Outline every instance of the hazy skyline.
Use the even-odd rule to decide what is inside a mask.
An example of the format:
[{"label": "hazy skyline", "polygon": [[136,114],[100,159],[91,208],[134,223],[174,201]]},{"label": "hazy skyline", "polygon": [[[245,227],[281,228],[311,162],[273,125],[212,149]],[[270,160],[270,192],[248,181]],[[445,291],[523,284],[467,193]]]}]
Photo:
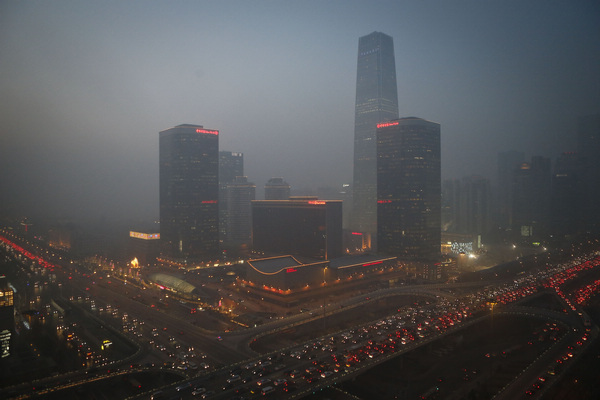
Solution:
[{"label": "hazy skyline", "polygon": [[443,178],[459,178],[476,172],[494,180],[497,152],[512,149],[554,158],[559,152],[575,150],[576,117],[600,112],[600,5],[594,1],[396,1],[254,1],[173,1],[55,1],[3,2],[0,6],[0,75],[2,130],[0,137],[0,157],[2,169],[0,205],[4,212],[39,213],[60,217],[158,218],[158,132],[186,122],[220,130],[220,150],[244,153],[246,176],[256,184],[259,198],[269,177],[283,176],[294,190],[352,182],[355,84],[358,38],[377,30],[394,38],[400,116],[416,116],[441,124]]}]

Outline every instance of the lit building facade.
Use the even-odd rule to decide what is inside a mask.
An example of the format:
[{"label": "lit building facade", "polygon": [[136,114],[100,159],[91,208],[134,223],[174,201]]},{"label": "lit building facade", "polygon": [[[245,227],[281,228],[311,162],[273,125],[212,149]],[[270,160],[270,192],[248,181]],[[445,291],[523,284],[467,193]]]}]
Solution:
[{"label": "lit building facade", "polygon": [[315,198],[292,198],[288,200],[257,200],[252,202],[253,250],[269,255],[290,254],[296,256],[302,256],[317,259],[329,259],[341,256],[343,251],[342,238],[342,200],[319,200]]},{"label": "lit building facade", "polygon": [[441,232],[441,167],[440,144],[440,125],[420,118],[408,117],[377,125],[377,180],[378,252],[396,256],[400,258],[425,260],[438,258],[440,254]]},{"label": "lit building facade", "polygon": [[369,235],[375,235],[377,220],[377,176],[376,127],[378,123],[398,118],[398,99],[393,38],[380,32],[374,32],[359,39],[357,69],[355,114],[353,191],[353,210],[351,220],[351,229]]},{"label": "lit building facade", "polygon": [[181,262],[209,261],[218,257],[219,251],[218,228],[218,170],[219,166],[218,145],[219,130],[205,129],[202,125],[183,124],[159,133],[160,173],[160,228],[162,253],[163,257]]},{"label": "lit building facade", "polygon": [[14,309],[14,293],[12,289],[8,284],[5,277],[1,277],[0,280],[0,359],[9,357],[11,354],[11,346],[12,336],[15,330]]},{"label": "lit building facade", "polygon": [[147,266],[155,263],[160,253],[160,233],[150,233],[130,231],[129,236],[130,236],[129,243],[129,257],[131,261],[134,258],[138,260],[139,265],[143,266]]},{"label": "lit building facade", "polygon": [[354,256],[344,256],[330,260],[326,260],[309,263],[303,263],[294,257],[289,255],[250,260],[246,264],[246,279],[244,283],[249,287],[280,295],[291,296],[316,289],[325,287],[329,290],[344,290],[344,285],[351,284],[369,277],[378,276],[382,273],[401,269],[395,257],[381,257],[369,254]]}]

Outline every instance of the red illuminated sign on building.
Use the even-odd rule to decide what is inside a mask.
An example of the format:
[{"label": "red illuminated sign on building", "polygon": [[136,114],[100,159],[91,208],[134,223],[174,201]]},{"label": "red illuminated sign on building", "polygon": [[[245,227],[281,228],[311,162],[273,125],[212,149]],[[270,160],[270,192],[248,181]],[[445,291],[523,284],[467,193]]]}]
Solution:
[{"label": "red illuminated sign on building", "polygon": [[386,127],[399,125],[399,122],[395,121],[397,122],[391,122],[381,123],[377,124],[377,128],[382,128]]},{"label": "red illuminated sign on building", "polygon": [[362,236],[363,234],[359,232],[352,232],[352,235],[358,235]]},{"label": "red illuminated sign on building", "polygon": [[373,262],[364,264],[362,265],[363,267],[375,265],[383,263],[383,261],[376,261],[378,262]]},{"label": "red illuminated sign on building", "polygon": [[208,134],[217,135],[220,133],[216,130],[210,130],[197,128],[196,131],[198,133],[203,133]]},{"label": "red illuminated sign on building", "polygon": [[216,204],[217,202],[217,200],[206,200],[201,202],[203,203],[201,204]]},{"label": "red illuminated sign on building", "polygon": [[324,201],[312,200],[307,202],[309,203],[307,204],[316,205],[323,205],[327,203]]},{"label": "red illuminated sign on building", "polygon": [[287,273],[297,272],[297,269],[295,268],[287,268],[286,270],[286,274]]},{"label": "red illuminated sign on building", "polygon": [[390,203],[393,201],[389,200],[379,200],[377,201],[379,204],[383,204]]}]

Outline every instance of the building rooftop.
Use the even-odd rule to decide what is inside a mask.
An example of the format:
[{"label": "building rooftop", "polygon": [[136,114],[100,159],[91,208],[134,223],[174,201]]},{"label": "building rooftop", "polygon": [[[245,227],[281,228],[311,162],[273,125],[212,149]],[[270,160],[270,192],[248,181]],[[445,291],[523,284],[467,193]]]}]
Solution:
[{"label": "building rooftop", "polygon": [[286,268],[301,266],[301,263],[291,256],[282,256],[280,257],[267,258],[265,259],[249,260],[248,263],[251,267],[260,272],[264,274],[275,274]]},{"label": "building rooftop", "polygon": [[365,266],[377,264],[389,260],[396,259],[396,257],[385,257],[374,254],[362,254],[360,255],[350,255],[337,258],[330,260],[329,267],[338,269],[352,267],[361,266]]}]

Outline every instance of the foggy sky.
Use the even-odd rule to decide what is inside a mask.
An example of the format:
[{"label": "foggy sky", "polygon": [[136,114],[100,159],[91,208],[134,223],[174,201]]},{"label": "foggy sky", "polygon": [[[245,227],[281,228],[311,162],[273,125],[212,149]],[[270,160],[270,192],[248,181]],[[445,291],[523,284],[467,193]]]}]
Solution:
[{"label": "foggy sky", "polygon": [[269,177],[282,175],[294,189],[335,186],[352,181],[354,107],[358,38],[378,30],[394,38],[400,116],[418,116],[442,124],[442,178],[457,178],[476,173],[494,179],[498,151],[512,150],[555,158],[559,152],[575,150],[576,117],[600,112],[600,7],[596,1],[247,1],[4,1],[0,3],[0,168],[0,205],[2,213],[43,214],[66,218],[158,218],[158,132],[186,122],[220,130],[220,149],[244,153],[246,176],[256,184],[259,198]]}]

